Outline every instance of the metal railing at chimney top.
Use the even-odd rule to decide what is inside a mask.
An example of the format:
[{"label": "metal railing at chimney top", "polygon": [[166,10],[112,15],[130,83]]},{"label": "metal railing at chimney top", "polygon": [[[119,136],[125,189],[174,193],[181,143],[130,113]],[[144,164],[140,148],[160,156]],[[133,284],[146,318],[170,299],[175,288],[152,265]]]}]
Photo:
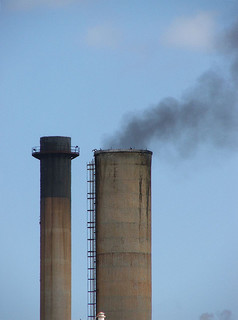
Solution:
[{"label": "metal railing at chimney top", "polygon": [[[52,152],[48,150],[46,151],[42,151],[40,146],[36,146],[32,148],[32,154],[37,153],[43,152],[47,153],[48,152]],[[71,146],[70,148],[70,152],[73,153],[79,154],[80,152],[80,148],[77,146]],[[64,152],[67,153],[69,152],[69,150],[60,149],[56,151],[53,152],[64,153]]]},{"label": "metal railing at chimney top", "polygon": [[96,205],[95,182],[95,163],[93,159],[91,162],[87,164],[87,183],[88,187],[87,194],[88,203],[87,216],[87,245],[88,249],[87,253],[88,267],[88,320],[96,319]]}]

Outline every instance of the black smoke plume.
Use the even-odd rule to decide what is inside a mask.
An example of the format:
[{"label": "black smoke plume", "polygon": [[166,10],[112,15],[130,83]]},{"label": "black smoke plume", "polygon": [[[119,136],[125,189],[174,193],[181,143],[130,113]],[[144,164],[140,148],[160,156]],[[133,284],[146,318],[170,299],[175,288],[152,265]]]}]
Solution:
[{"label": "black smoke plume", "polygon": [[194,86],[187,91],[180,100],[169,97],[162,100],[156,106],[149,108],[139,115],[134,115],[128,119],[119,131],[106,141],[105,146],[107,148],[157,148],[161,151],[164,148],[168,148],[174,151],[181,156],[185,157],[190,155],[202,145],[207,144],[216,148],[221,148],[229,150],[238,150],[237,140],[238,120],[238,22],[227,32],[220,36],[217,42],[217,48],[222,54],[225,59],[225,62],[230,61],[228,70],[224,73],[211,69],[200,76]]}]

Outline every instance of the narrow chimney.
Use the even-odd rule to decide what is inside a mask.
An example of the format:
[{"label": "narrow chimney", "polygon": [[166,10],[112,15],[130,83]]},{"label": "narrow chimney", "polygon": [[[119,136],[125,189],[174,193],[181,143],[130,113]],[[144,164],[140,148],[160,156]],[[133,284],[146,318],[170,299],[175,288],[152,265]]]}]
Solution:
[{"label": "narrow chimney", "polygon": [[32,149],[32,156],[40,160],[40,258],[40,320],[71,320],[71,160],[79,155],[78,147],[71,148],[71,138],[54,136],[55,137],[42,137],[40,140],[40,147],[36,147]]}]

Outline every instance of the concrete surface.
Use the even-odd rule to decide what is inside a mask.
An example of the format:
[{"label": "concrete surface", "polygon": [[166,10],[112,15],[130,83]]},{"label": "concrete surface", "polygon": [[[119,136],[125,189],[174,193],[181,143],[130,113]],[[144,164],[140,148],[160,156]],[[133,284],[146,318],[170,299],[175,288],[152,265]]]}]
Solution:
[{"label": "concrete surface", "polygon": [[108,319],[113,320],[130,320],[134,319],[141,320],[151,320],[151,155],[150,151],[137,150],[95,151],[96,177],[96,209],[97,263],[97,312],[103,311]]}]

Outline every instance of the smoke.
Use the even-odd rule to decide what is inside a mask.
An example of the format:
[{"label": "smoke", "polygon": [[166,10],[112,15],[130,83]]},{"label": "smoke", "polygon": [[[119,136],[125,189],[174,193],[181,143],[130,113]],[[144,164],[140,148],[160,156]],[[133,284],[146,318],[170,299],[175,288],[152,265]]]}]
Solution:
[{"label": "smoke", "polygon": [[170,150],[183,157],[191,156],[200,146],[207,144],[216,148],[220,148],[228,150],[237,150],[238,108],[238,94],[237,90],[238,78],[238,23],[236,23],[226,32],[219,37],[217,43],[217,48],[222,54],[224,58],[228,58],[231,63],[225,72],[211,69],[200,76],[197,80],[194,86],[187,90],[180,100],[170,97],[166,98],[161,101],[157,105],[146,110],[140,115],[134,115],[129,118],[121,130],[105,141],[105,148],[146,148],[150,147],[157,148],[161,151],[165,148]]},{"label": "smoke", "polygon": [[224,44],[221,40],[220,42],[222,45],[222,42],[224,46],[223,47],[224,53],[225,53],[231,56],[233,61],[232,60],[230,71],[234,81],[237,86],[238,82],[238,38],[237,34],[238,30],[238,20],[233,26],[226,34],[223,38],[224,40]]},{"label": "smoke", "polygon": [[232,314],[230,310],[226,310],[222,311],[222,312],[219,317],[219,320],[231,320],[232,316]]},{"label": "smoke", "polygon": [[200,316],[200,320],[232,320],[232,312],[229,310],[224,310],[220,313],[215,314],[211,313],[205,313]]},{"label": "smoke", "polygon": [[200,320],[213,320],[214,319],[214,315],[213,314],[205,313],[200,316]]}]

